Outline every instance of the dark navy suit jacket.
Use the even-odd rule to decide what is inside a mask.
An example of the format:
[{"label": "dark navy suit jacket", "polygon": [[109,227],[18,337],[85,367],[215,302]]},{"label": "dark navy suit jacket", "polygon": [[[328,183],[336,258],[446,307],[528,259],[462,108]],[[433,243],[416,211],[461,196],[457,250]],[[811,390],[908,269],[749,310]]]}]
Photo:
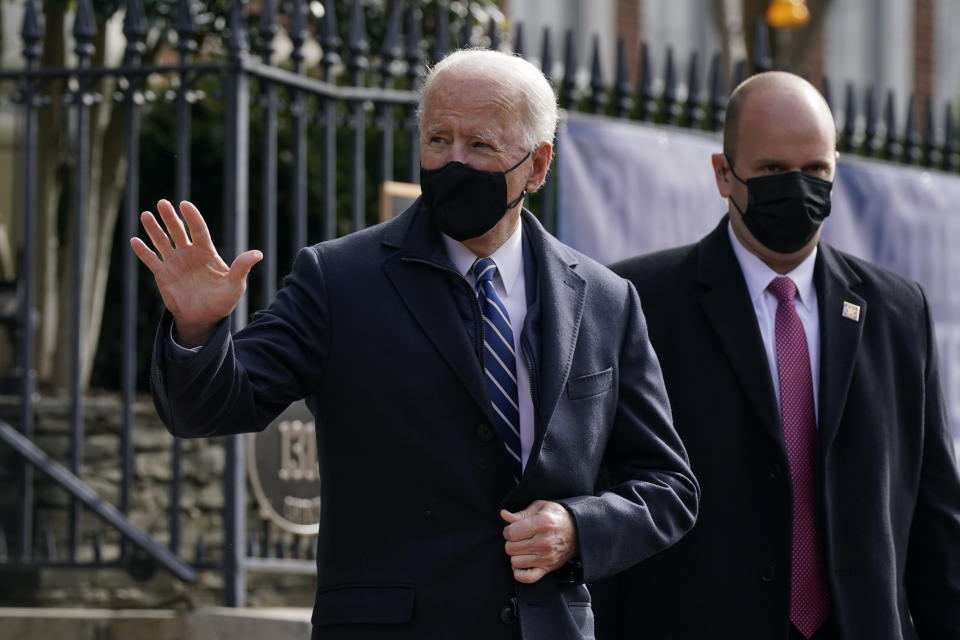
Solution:
[{"label": "dark navy suit jacket", "polygon": [[[183,360],[168,353],[169,315],[161,323],[151,376],[157,408],[174,436],[192,437],[231,434],[262,429],[291,402],[305,397],[316,417],[322,488],[321,526],[317,544],[318,585],[313,622],[322,638],[518,638],[552,640],[593,638],[593,620],[586,580],[616,573],[676,542],[695,520],[698,489],[674,428],[658,362],[650,345],[634,287],[602,266],[560,244],[526,211],[523,215],[524,232],[535,266],[528,265],[527,287],[534,290],[522,338],[532,354],[531,375],[535,416],[535,440],[523,479],[514,485],[494,421],[481,366],[480,310],[470,285],[452,266],[424,209],[417,203],[393,221],[302,250],[275,302],[232,338],[226,320],[198,354]],[[499,509],[519,510],[538,498],[562,503],[573,516],[577,530],[582,571],[556,571],[531,586],[515,583],[505,551]],[[506,625],[501,614],[515,597],[520,623]]]},{"label": "dark navy suit jacket", "polygon": [[[842,640],[903,640],[960,638],[960,487],[938,372],[936,343],[926,298],[917,284],[820,243],[814,271],[820,326],[820,380],[816,479],[822,543],[834,620]],[[792,496],[788,462],[770,371],[746,283],[729,242],[725,219],[699,243],[625,261],[612,267],[636,284],[664,374],[678,428],[703,491],[697,525],[676,546],[624,574],[621,583],[621,630],[602,638],[785,640],[788,636],[792,531]],[[617,620],[617,614],[598,607],[598,627]],[[845,302],[859,307],[859,319],[843,313]]]}]

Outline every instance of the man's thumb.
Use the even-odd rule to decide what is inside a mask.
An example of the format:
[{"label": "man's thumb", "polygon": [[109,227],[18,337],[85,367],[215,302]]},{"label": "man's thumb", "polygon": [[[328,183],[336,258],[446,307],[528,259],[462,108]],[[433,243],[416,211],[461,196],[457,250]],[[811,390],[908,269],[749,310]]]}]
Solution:
[{"label": "man's thumb", "polygon": [[501,518],[509,524],[537,514],[542,506],[542,501],[538,500],[532,503],[522,510],[515,513],[502,509],[500,513]]},{"label": "man's thumb", "polygon": [[245,279],[253,266],[264,258],[261,251],[257,250],[249,250],[237,256],[230,267],[231,275],[236,279]]}]

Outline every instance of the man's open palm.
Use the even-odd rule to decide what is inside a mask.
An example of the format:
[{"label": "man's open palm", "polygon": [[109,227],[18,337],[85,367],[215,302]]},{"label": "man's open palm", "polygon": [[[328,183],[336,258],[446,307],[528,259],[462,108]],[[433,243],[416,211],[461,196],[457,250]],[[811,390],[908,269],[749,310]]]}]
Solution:
[{"label": "man's open palm", "polygon": [[185,201],[179,205],[186,229],[169,201],[161,200],[156,207],[165,226],[166,233],[151,212],[141,213],[141,222],[149,237],[156,253],[137,237],[131,238],[130,243],[135,254],[152,272],[165,305],[175,319],[178,342],[187,347],[198,346],[206,341],[219,321],[231,313],[245,291],[247,276],[252,266],[262,259],[262,253],[256,249],[239,254],[229,267],[220,257],[214,246],[204,219],[193,204]]}]

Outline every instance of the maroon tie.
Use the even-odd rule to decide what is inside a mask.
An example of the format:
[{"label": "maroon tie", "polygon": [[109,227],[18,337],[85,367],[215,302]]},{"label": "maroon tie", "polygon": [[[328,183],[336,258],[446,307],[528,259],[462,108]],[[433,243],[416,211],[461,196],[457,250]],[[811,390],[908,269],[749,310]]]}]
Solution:
[{"label": "maroon tie", "polygon": [[830,607],[817,540],[817,525],[815,487],[813,472],[816,447],[816,425],[810,359],[805,332],[794,305],[796,286],[790,278],[776,276],[767,288],[779,299],[775,320],[775,334],[782,423],[793,486],[793,534],[790,620],[807,639],[819,628],[829,613]]}]

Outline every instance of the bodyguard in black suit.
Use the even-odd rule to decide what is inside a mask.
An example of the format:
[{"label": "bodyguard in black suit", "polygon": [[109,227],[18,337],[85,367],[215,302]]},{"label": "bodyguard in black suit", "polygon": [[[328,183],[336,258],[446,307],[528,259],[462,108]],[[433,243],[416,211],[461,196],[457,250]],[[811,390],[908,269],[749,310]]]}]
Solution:
[{"label": "bodyguard in black suit", "polygon": [[[592,639],[592,602],[583,581],[616,573],[674,543],[694,523],[698,489],[671,421],[666,394],[633,286],[552,238],[522,206],[525,193],[541,187],[550,163],[558,108],[544,75],[523,59],[489,51],[455,52],[435,67],[427,78],[420,106],[423,198],[394,221],[302,250],[276,301],[233,337],[226,319],[242,292],[247,272],[261,256],[255,251],[244,253],[229,268],[216,254],[199,212],[187,202],[180,205],[192,242],[167,201],[157,205],[167,233],[149,212],[141,218],[159,256],[136,238],[131,246],[154,274],[167,307],[156,340],[152,378],[155,404],[172,433],[189,438],[261,430],[292,401],[305,397],[316,418],[323,492],[313,637],[328,640],[363,638]],[[605,492],[596,489],[603,465]]]},{"label": "bodyguard in black suit", "polygon": [[[703,491],[698,523],[680,543],[619,577],[619,610],[597,607],[598,625],[616,627],[609,638],[780,640],[805,637],[851,640],[960,639],[960,489],[938,373],[937,350],[927,301],[918,285],[819,242],[821,223],[829,211],[829,193],[835,170],[835,127],[828,106],[815,89],[795,75],[773,72],[748,78],[731,96],[724,133],[724,152],[712,158],[718,187],[730,210],[715,230],[696,244],[628,260],[612,267],[637,287],[663,371],[677,427]],[[787,355],[793,322],[804,357]],[[795,417],[800,406],[809,406],[809,428],[797,430]]]}]

